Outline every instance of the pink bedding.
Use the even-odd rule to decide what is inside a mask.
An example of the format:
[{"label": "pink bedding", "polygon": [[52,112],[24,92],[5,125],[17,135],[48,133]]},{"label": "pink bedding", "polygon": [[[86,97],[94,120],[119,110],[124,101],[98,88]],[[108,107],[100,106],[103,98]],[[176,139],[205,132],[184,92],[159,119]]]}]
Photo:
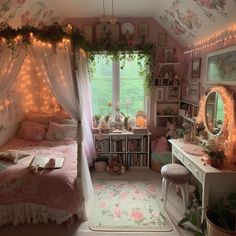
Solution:
[{"label": "pink bedding", "polygon": [[[76,142],[68,141],[48,141],[44,140],[40,142],[30,141],[14,138],[0,150],[12,149],[23,150],[31,155],[18,160],[18,164],[12,164],[0,171],[0,205],[16,204],[21,203],[32,203],[42,205],[54,209],[66,211],[71,214],[75,214],[77,213],[81,203],[81,195],[76,186],[77,164],[77,146]],[[30,172],[28,167],[33,157],[38,155],[49,157],[64,157],[63,167],[60,169],[46,170],[40,170],[37,174],[33,174]]]}]

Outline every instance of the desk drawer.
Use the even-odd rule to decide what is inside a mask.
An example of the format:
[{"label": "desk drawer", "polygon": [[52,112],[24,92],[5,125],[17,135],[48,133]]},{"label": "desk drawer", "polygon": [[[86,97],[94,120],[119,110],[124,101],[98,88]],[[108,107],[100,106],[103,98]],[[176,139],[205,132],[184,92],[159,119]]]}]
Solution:
[{"label": "desk drawer", "polygon": [[179,150],[172,146],[172,152],[175,157],[183,163],[184,157],[183,155]]},{"label": "desk drawer", "polygon": [[190,161],[190,160],[185,157],[183,162],[186,168],[188,168],[193,175],[202,183],[203,179],[203,171],[196,165]]}]

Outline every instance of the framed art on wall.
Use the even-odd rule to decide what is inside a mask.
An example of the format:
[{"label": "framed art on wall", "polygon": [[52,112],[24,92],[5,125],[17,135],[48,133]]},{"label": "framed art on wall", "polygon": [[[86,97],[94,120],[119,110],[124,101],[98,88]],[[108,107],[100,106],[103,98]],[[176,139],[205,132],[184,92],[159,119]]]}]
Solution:
[{"label": "framed art on wall", "polygon": [[175,101],[179,100],[179,94],[180,96],[179,91],[179,86],[168,86],[167,89],[167,100],[170,100]]},{"label": "framed art on wall", "polygon": [[189,97],[196,101],[198,101],[200,96],[199,91],[199,82],[191,82],[193,81],[189,82],[189,87],[188,91]]},{"label": "framed art on wall", "polygon": [[192,61],[192,78],[195,79],[200,79],[201,62],[201,58],[193,58]]},{"label": "framed art on wall", "polygon": [[167,34],[165,33],[159,33],[158,36],[158,46],[164,47],[167,46]]},{"label": "framed art on wall", "polygon": [[117,22],[117,24],[105,24],[107,25],[101,24],[96,24],[95,27],[95,34],[96,42],[99,42],[105,40],[112,42],[116,42],[119,41],[120,31],[120,26]]},{"label": "framed art on wall", "polygon": [[148,37],[149,30],[149,26],[148,22],[144,21],[142,22],[140,22],[138,26],[138,37]]},{"label": "framed art on wall", "polygon": [[207,55],[207,67],[206,65],[207,71],[206,70],[207,77],[207,83],[210,84],[221,84],[236,85],[236,46],[235,46],[228,48],[211,53]]},{"label": "framed art on wall", "polygon": [[85,39],[89,41],[90,42],[94,41],[93,40],[93,29],[92,25],[83,25],[83,31]]}]

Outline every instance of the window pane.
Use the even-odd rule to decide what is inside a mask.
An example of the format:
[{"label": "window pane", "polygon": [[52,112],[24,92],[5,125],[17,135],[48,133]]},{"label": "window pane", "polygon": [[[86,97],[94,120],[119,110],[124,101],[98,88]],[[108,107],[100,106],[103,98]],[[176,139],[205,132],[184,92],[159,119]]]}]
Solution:
[{"label": "window pane", "polygon": [[109,60],[98,54],[95,58],[96,64],[91,83],[92,96],[93,114],[107,115],[112,110],[107,106],[108,102],[112,102],[112,63],[111,59]]},{"label": "window pane", "polygon": [[139,75],[139,71],[140,67],[139,67],[137,58],[133,59],[129,59],[127,56],[124,68],[120,70],[120,107],[121,111],[133,117],[135,116],[136,112],[140,110],[144,110],[144,96],[143,79],[141,79]]}]

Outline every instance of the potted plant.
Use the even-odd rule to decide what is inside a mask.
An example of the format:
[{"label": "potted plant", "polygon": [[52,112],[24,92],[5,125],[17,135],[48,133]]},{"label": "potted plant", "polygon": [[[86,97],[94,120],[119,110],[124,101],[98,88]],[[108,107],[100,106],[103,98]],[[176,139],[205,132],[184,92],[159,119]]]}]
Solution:
[{"label": "potted plant", "polygon": [[221,197],[218,201],[213,204],[208,206],[207,209],[206,213],[207,229],[207,235],[210,236],[221,236],[236,235],[236,192],[232,192],[234,193],[230,193],[227,197]]},{"label": "potted plant", "polygon": [[208,142],[204,148],[203,151],[208,154],[208,163],[213,167],[218,168],[222,168],[224,164],[224,162],[225,156],[224,151],[221,144],[215,139],[210,139],[212,140],[208,140]]},{"label": "potted plant", "polygon": [[100,114],[95,114],[94,117],[97,127],[99,124],[99,123],[101,116]]}]

